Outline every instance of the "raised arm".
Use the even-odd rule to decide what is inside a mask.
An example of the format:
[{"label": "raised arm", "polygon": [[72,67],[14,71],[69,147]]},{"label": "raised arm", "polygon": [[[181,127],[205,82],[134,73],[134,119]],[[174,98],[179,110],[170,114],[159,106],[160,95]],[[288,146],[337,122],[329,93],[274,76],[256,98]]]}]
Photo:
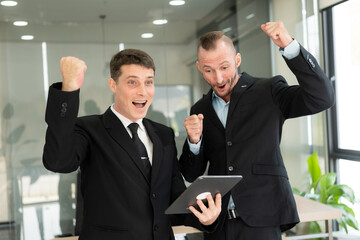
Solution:
[{"label": "raised arm", "polygon": [[60,68],[63,80],[50,86],[48,100],[46,109],[45,120],[48,125],[46,133],[46,140],[43,153],[43,163],[45,167],[51,171],[65,173],[75,171],[80,164],[86,153],[87,142],[86,137],[86,133],[76,126],[79,104],[79,90],[84,80],[84,74],[86,70],[86,64],[80,59],[73,57],[63,57],[60,62]]},{"label": "raised arm", "polygon": [[[275,100],[279,105],[282,112],[285,118],[291,118],[318,113],[329,108],[333,105],[335,100],[334,95],[334,91],[330,81],[317,62],[314,56],[300,45],[299,46],[299,54],[293,58],[290,59],[284,58],[288,66],[297,78],[299,85],[289,86],[285,80],[281,76],[276,77],[277,81],[273,85],[272,92]],[[261,25],[262,30],[267,34],[278,47],[282,48],[286,48],[294,41],[282,22],[278,21],[279,22],[269,22]]]}]

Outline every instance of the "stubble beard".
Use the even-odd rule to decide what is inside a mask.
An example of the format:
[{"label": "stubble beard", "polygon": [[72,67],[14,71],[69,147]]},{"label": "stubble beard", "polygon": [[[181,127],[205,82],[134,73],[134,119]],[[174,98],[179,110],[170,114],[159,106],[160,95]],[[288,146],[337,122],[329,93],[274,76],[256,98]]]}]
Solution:
[{"label": "stubble beard", "polygon": [[[239,80],[236,78],[238,77],[237,72],[235,72],[234,76],[228,80],[226,84],[229,83],[229,87],[228,91],[222,94],[221,95],[218,91],[217,92],[213,86],[212,88],[214,92],[215,90],[216,95],[222,98],[224,98],[228,96],[230,97],[231,94],[235,85],[236,85],[237,81],[235,83],[235,80]],[[225,84],[220,84],[220,86],[223,85]]]}]

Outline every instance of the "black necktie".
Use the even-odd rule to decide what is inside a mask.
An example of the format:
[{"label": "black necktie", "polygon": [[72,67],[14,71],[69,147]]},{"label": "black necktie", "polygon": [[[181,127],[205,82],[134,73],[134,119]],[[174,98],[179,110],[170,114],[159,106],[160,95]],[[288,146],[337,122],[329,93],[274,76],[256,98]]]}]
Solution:
[{"label": "black necktie", "polygon": [[128,126],[132,134],[132,139],[139,153],[141,159],[145,167],[145,172],[146,174],[148,179],[150,179],[151,171],[151,167],[148,156],[145,146],[141,140],[140,139],[137,133],[137,130],[139,126],[137,123],[132,123]]}]

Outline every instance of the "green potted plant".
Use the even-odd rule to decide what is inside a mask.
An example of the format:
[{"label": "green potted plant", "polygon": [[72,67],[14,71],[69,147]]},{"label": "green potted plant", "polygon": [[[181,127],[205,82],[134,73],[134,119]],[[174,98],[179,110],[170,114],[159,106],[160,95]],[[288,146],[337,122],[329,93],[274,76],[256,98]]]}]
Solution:
[{"label": "green potted plant", "polygon": [[[305,191],[300,191],[293,187],[293,192],[298,195],[302,196],[306,198],[311,199],[338,209],[342,210],[342,218],[336,220],[341,227],[348,233],[348,227],[355,228],[353,229],[359,230],[358,224],[355,218],[354,210],[346,204],[343,200],[347,199],[346,200],[353,204],[355,203],[355,198],[354,191],[348,186],[344,184],[336,184],[336,173],[330,173],[322,174],[319,164],[316,150],[307,160],[308,165],[308,169],[311,177],[310,182],[309,188]],[[310,225],[310,233],[316,233],[321,232],[320,225],[316,222],[312,222]]]}]

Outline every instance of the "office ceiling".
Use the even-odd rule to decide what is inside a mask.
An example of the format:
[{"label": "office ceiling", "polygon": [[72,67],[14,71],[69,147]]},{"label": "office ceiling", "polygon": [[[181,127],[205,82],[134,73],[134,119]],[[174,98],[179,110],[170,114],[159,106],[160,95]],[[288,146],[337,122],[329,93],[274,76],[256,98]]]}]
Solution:
[{"label": "office ceiling", "polygon": [[[20,41],[21,35],[34,35],[33,41],[59,42],[114,43],[164,43],[175,44],[184,43],[194,36],[199,22],[222,4],[225,0],[186,0],[186,4],[182,6],[170,6],[167,0],[18,0],[18,5],[14,7],[10,7],[0,6],[0,41]],[[30,23],[24,27],[13,26],[13,21],[18,20],[25,20]],[[152,24],[152,20],[166,18],[168,23],[160,26]],[[141,33],[150,32],[155,36],[151,39],[141,39]],[[106,16],[104,19],[99,18],[101,15]]]}]

